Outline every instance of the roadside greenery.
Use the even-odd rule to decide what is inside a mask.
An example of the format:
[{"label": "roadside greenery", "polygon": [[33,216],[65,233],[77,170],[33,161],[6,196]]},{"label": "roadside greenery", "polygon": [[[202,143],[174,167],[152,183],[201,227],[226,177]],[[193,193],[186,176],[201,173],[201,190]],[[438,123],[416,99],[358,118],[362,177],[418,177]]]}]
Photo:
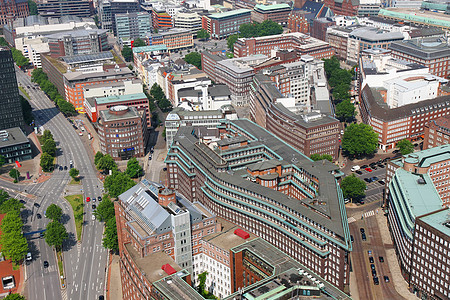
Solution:
[{"label": "roadside greenery", "polygon": [[6,158],[2,155],[0,155],[0,166],[1,168],[4,164],[5,166],[6,160]]},{"label": "roadside greenery", "polygon": [[72,208],[74,215],[75,224],[77,237],[77,241],[81,239],[82,228],[84,211],[83,195],[69,195],[71,196],[66,196],[65,199],[69,202],[72,207]]},{"label": "roadside greenery", "polygon": [[94,214],[99,221],[105,223],[105,227],[104,236],[102,241],[102,245],[106,248],[116,252],[119,250],[118,245],[117,231],[114,204],[108,194],[103,199],[98,205],[94,213]]},{"label": "roadside greenery", "polygon": [[344,198],[355,200],[356,200],[364,196],[365,194],[366,185],[364,181],[357,177],[353,174],[351,174],[351,175],[344,178],[341,182],[340,186],[344,196]]},{"label": "roadside greenery", "polygon": [[36,2],[35,2],[32,0],[28,0],[29,11],[30,15],[38,15],[38,11]]},{"label": "roadside greenery", "polygon": [[202,28],[203,29],[200,29],[197,33],[197,38],[200,40],[208,40],[210,38],[210,34],[206,30]]},{"label": "roadside greenery", "polygon": [[199,69],[200,70],[202,69],[201,62],[201,54],[197,52],[192,52],[188,54],[184,57],[184,60],[188,63],[193,65]]},{"label": "roadside greenery", "polygon": [[127,161],[127,168],[125,172],[128,175],[132,178],[138,178],[138,177],[143,175],[143,169],[140,165],[138,161],[135,157],[134,157]]},{"label": "roadside greenery", "polygon": [[69,174],[72,178],[73,180],[78,181],[80,180],[78,178],[79,174],[79,170],[75,168],[71,168],[73,169],[70,169]]},{"label": "roadside greenery", "polygon": [[111,198],[117,198],[118,196],[132,187],[136,184],[130,177],[128,174],[121,172],[117,170],[113,170],[112,175],[110,175],[105,178],[104,185],[105,191],[109,194]]},{"label": "roadside greenery", "polygon": [[14,179],[14,183],[17,183],[19,181],[20,173],[17,169],[14,168],[9,171],[9,176]]},{"label": "roadside greenery", "polygon": [[396,146],[399,148],[400,152],[402,155],[406,155],[411,153],[414,152],[414,146],[410,140],[405,139],[400,141],[399,141]]},{"label": "roadside greenery", "polygon": [[333,157],[331,155],[327,154],[313,154],[309,157],[314,161],[325,160],[327,160],[331,162],[333,161]]},{"label": "roadside greenery", "polygon": [[343,136],[342,141],[342,147],[344,152],[348,155],[354,157],[359,157],[372,154],[376,151],[378,143],[378,133],[374,132],[372,127],[363,123],[358,124],[350,124],[346,129]]},{"label": "roadside greenery", "polygon": [[19,294],[13,293],[15,294],[10,294],[6,296],[3,300],[25,300],[25,297]]},{"label": "roadside greenery", "polygon": [[[117,165],[112,157],[108,154],[104,155],[102,155],[97,161],[96,166],[98,170],[104,170],[102,171],[106,173],[109,172],[111,170],[115,170],[117,169]],[[95,163],[95,158],[94,161]]]},{"label": "roadside greenery", "polygon": [[124,45],[121,52],[126,62],[131,62],[133,59],[133,54],[132,50],[128,45]]},{"label": "roadside greenery", "polygon": [[42,153],[40,161],[40,165],[42,168],[44,172],[50,172],[53,170],[54,164],[54,158],[56,155],[56,144],[54,140],[53,136],[50,130],[45,130],[39,140],[42,146]]},{"label": "roadside greenery", "polygon": [[59,108],[62,113],[66,116],[73,116],[77,114],[75,107],[70,103],[64,100],[64,99],[59,93],[55,85],[49,81],[46,73],[40,68],[32,70],[32,81],[37,83],[44,92]]},{"label": "roadside greenery", "polygon": [[34,120],[34,118],[32,114],[32,108],[30,104],[27,99],[20,95],[20,98],[21,104],[24,120],[26,124],[31,125]]},{"label": "roadside greenery", "polygon": [[62,245],[65,239],[67,239],[68,235],[66,229],[63,224],[56,220],[54,220],[48,224],[46,228],[46,230],[44,234],[46,243],[51,247],[53,246],[57,251],[61,251]]},{"label": "roadside greenery", "polygon": [[54,221],[58,221],[61,219],[62,215],[62,211],[61,207],[60,207],[55,204],[52,204],[46,209],[45,216],[48,218]]},{"label": "roadside greenery", "polygon": [[156,101],[157,105],[158,105],[162,112],[168,112],[172,110],[172,106],[171,102],[167,99],[161,87],[156,83],[154,83],[150,90],[150,93]]},{"label": "roadside greenery", "polygon": [[133,47],[139,47],[146,46],[146,42],[143,40],[139,38],[138,38],[134,40],[133,43]]},{"label": "roadside greenery", "polygon": [[239,34],[230,35],[227,39],[227,44],[229,48],[232,52],[234,48],[234,44],[237,40],[239,38],[259,37],[264,36],[275,35],[283,33],[283,27],[279,24],[271,20],[266,20],[261,23],[256,22],[245,24],[240,25],[239,30]]},{"label": "roadside greenery", "polygon": [[28,244],[22,233],[23,222],[20,217],[20,210],[25,206],[17,200],[9,197],[9,196],[5,191],[1,190],[0,197],[0,207],[1,213],[6,213],[6,214],[2,221],[1,228],[0,246],[2,251],[2,255],[7,259],[11,259],[16,264],[23,260],[24,256],[28,251]]}]

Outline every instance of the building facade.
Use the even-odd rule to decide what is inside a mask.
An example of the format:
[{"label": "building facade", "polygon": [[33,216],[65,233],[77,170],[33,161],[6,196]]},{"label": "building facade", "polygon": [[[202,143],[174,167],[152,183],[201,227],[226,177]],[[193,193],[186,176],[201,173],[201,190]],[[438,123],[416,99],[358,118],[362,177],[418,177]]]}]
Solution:
[{"label": "building facade", "polygon": [[173,21],[173,27],[178,28],[187,29],[191,31],[194,36],[196,36],[198,31],[202,29],[202,18],[197,12],[191,11],[180,11],[174,16]]},{"label": "building facade", "polygon": [[91,1],[85,0],[37,0],[38,12],[40,16],[47,17],[60,17],[65,16],[90,17],[93,12],[93,6]]},{"label": "building facade", "polygon": [[246,24],[251,23],[251,10],[247,9],[239,9],[221,13],[216,13],[202,17],[202,28],[206,30],[210,35],[211,39],[222,39],[226,38],[231,35],[239,33],[238,32],[241,24]]},{"label": "building facade", "polygon": [[32,159],[32,152],[31,145],[28,139],[23,132],[18,126],[13,128],[6,129],[4,130],[0,130],[0,153],[5,159],[5,163],[8,164],[13,163],[17,161],[23,161]]},{"label": "building facade", "polygon": [[170,15],[164,10],[153,8],[152,11],[152,16],[153,28],[157,29],[162,28],[171,28],[172,26],[172,19]]},{"label": "building facade", "polygon": [[306,19],[307,12],[300,10],[293,9],[289,14],[288,19],[287,29],[288,27],[289,32],[297,32],[304,33],[306,34],[310,32],[310,28],[309,23],[307,17]]},{"label": "building facade", "polygon": [[116,20],[116,29],[117,37],[121,39],[128,39],[145,38],[151,31],[152,27],[152,23],[151,16],[146,12],[136,12],[132,13],[118,14],[115,16]]},{"label": "building facade", "polygon": [[324,58],[330,58],[334,54],[332,49],[328,43],[298,32],[284,34],[252,38],[239,38],[234,45],[234,57],[243,57],[251,55],[260,54],[270,56],[272,50],[279,49],[294,49],[299,52],[300,55],[305,55],[307,54],[319,59]]},{"label": "building facade", "polygon": [[192,31],[189,29],[176,28],[172,28],[168,30],[161,30],[158,34],[162,36],[163,41],[162,43],[166,46],[168,51],[174,51],[176,50],[192,48],[194,44]]},{"label": "building facade", "polygon": [[284,3],[280,4],[274,4],[270,5],[256,4],[253,9],[251,13],[251,17],[252,21],[260,23],[264,22],[266,20],[271,20],[281,25],[285,26],[287,25],[288,17],[292,9],[289,4]]},{"label": "building facade", "polygon": [[334,51],[335,55],[339,58],[345,60],[347,59],[348,42],[348,38],[353,29],[342,27],[327,27],[326,37],[325,41],[328,42]]},{"label": "building facade", "polygon": [[311,32],[311,36],[320,40],[325,41],[326,41],[327,29],[335,25],[336,25],[336,21],[331,18],[319,18],[313,20],[312,25]]},{"label": "building facade", "polygon": [[99,17],[101,24],[102,29],[106,29],[106,30],[114,32],[116,35],[116,21],[115,16],[118,14],[130,13],[139,12],[140,10],[139,2],[136,0],[106,0],[100,2],[99,11]]},{"label": "building facade", "polygon": [[9,23],[11,21],[18,18],[26,17],[30,14],[29,13],[28,1],[24,0],[14,0],[10,1],[6,0],[2,0],[1,2],[0,0],[0,25],[4,25]]},{"label": "building facade", "polygon": [[428,121],[424,126],[424,130],[423,149],[427,149],[440,146],[445,145],[450,143],[450,115],[446,115],[435,120]]},{"label": "building facade", "polygon": [[9,48],[4,47],[0,47],[0,73],[4,75],[0,79],[0,98],[3,101],[0,101],[0,130],[16,127],[24,127],[24,122],[21,103],[19,95],[19,91],[15,71],[15,66],[11,51]]},{"label": "building facade", "polygon": [[101,152],[109,155],[115,160],[127,160],[133,157],[141,157],[145,156],[145,150],[147,142],[147,122],[145,112],[139,111],[133,106],[118,105],[110,107],[108,110],[99,110],[98,131]]},{"label": "building facade", "polygon": [[63,56],[71,56],[75,55],[97,53],[108,50],[110,48],[107,40],[107,31],[102,29],[92,29],[90,30],[78,30],[54,34],[47,36],[50,56],[56,58]]}]

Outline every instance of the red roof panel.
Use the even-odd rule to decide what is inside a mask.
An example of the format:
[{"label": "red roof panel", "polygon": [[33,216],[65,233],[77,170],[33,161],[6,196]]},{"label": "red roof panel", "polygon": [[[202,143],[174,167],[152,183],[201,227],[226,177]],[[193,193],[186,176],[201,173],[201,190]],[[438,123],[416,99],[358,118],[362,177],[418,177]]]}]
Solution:
[{"label": "red roof panel", "polygon": [[176,271],[170,264],[166,264],[161,267],[161,269],[165,271],[168,275],[171,275],[177,272]]},{"label": "red roof panel", "polygon": [[248,239],[250,237],[249,233],[248,233],[241,229],[237,229],[234,231],[234,235],[235,234],[244,239]]}]

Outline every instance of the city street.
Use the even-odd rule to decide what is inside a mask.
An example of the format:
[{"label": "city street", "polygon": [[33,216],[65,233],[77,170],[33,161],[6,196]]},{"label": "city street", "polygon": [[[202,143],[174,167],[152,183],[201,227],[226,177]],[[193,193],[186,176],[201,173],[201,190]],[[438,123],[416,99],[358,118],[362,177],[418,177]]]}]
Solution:
[{"label": "city street", "polygon": [[[63,217],[69,236],[63,247],[67,285],[67,289],[61,289],[55,257],[51,248],[46,245],[44,239],[40,239],[39,235],[30,237],[30,245],[34,257],[32,262],[26,267],[26,299],[98,299],[98,295],[103,295],[105,288],[105,272],[107,251],[101,246],[103,224],[92,219],[92,213],[91,204],[85,206],[85,220],[83,228],[82,243],[77,243],[71,209],[70,205],[63,199],[65,193],[64,189],[70,178],[68,170],[55,170],[51,178],[42,184],[31,184],[25,187],[21,185],[14,185],[15,190],[25,190],[29,193],[37,196],[36,202],[40,204],[26,224],[25,233],[45,228],[47,219],[36,219],[36,212],[43,213],[50,204],[55,203],[63,209]],[[78,169],[82,178],[82,184],[80,191],[85,197],[97,197],[102,194],[102,184],[98,179],[87,153],[80,140],[78,135],[67,120],[39,88],[33,89],[34,84],[27,74],[17,69],[16,74],[18,82],[23,86],[31,98],[31,103],[36,120],[40,125],[52,132],[58,148],[57,159],[57,164],[69,167],[69,162],[73,159],[74,167]],[[49,263],[50,267],[43,271],[43,263],[46,259]],[[2,181],[1,186],[10,187]]]}]

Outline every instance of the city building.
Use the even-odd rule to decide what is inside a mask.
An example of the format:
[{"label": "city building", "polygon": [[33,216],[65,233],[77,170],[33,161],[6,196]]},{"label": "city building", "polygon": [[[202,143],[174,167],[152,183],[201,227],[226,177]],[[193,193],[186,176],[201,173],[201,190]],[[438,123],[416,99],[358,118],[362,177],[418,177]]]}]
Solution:
[{"label": "city building", "polygon": [[446,270],[450,267],[449,253],[450,235],[449,215],[450,195],[448,188],[448,166],[450,162],[450,145],[444,145],[439,147],[435,147],[407,155],[389,162],[386,171],[386,194],[385,201],[389,208],[388,223],[392,239],[400,267],[401,273],[409,286],[410,291],[422,299],[444,299],[449,297],[450,291],[447,278],[448,274]]},{"label": "city building", "polygon": [[109,47],[107,37],[107,31],[102,29],[90,29],[88,30],[80,29],[78,30],[70,31],[53,34],[46,36],[48,44],[50,56],[54,58],[65,56],[72,56],[76,55],[97,53],[111,49]]},{"label": "city building", "polygon": [[[166,147],[169,149],[180,127],[191,126],[195,129],[201,127],[205,128],[204,132],[209,130],[213,131],[217,130],[217,126],[221,124],[223,119],[233,120],[237,119],[237,113],[231,105],[225,105],[215,110],[201,110],[197,111],[193,110],[187,110],[182,107],[176,107],[168,114],[165,121],[166,135]],[[208,138],[208,136],[203,135],[204,140]]]},{"label": "city building", "polygon": [[178,106],[187,99],[180,94],[181,91],[185,91],[184,96],[187,91],[191,91],[195,93],[196,99],[200,98],[201,103],[196,103],[197,109],[201,109],[205,104],[206,106],[208,92],[208,88],[212,83],[210,78],[204,77],[199,77],[194,80],[181,78],[168,81],[168,88],[167,99],[171,102],[174,107]]},{"label": "city building", "polygon": [[325,41],[328,42],[334,51],[335,55],[339,58],[343,60],[347,60],[348,39],[353,29],[352,27],[338,27],[335,26],[327,28],[326,37]]},{"label": "city building", "polygon": [[335,15],[354,16],[375,16],[379,13],[381,6],[381,1],[379,0],[325,0],[323,3],[333,11]]},{"label": "city building", "polygon": [[0,73],[3,74],[0,79],[0,99],[2,99],[0,102],[0,130],[17,127],[23,128],[24,122],[21,103],[19,95],[19,91],[15,71],[15,66],[11,51],[9,48],[4,47],[0,47]]},{"label": "city building", "polygon": [[214,110],[219,109],[225,106],[231,106],[232,102],[231,92],[227,85],[221,84],[216,84],[209,86],[205,89],[204,88],[192,87],[181,89],[178,92],[178,101],[179,105],[184,107],[187,105],[189,110]]},{"label": "city building", "polygon": [[188,29],[178,28],[172,28],[167,30],[161,30],[157,33],[162,36],[163,42],[162,42],[167,48],[168,52],[179,50],[192,48],[194,46],[193,35],[192,31]]},{"label": "city building", "polygon": [[288,17],[292,9],[289,4],[285,3],[275,4],[270,5],[256,4],[251,13],[251,20],[255,22],[261,23],[267,20],[271,20],[281,25],[285,26],[287,25]]},{"label": "city building", "polygon": [[313,25],[311,29],[311,36],[320,40],[325,41],[326,41],[326,39],[327,29],[332,27],[332,26],[336,25],[336,21],[331,18],[319,18],[313,20]]},{"label": "city building", "polygon": [[359,55],[362,50],[376,48],[381,48],[386,49],[394,42],[401,41],[405,38],[401,32],[395,32],[383,31],[377,28],[367,27],[360,27],[355,29],[349,34],[347,44],[347,58],[346,60],[353,63],[358,62]]},{"label": "city building", "polygon": [[450,22],[448,16],[445,12],[436,10],[431,11],[415,8],[393,7],[388,8],[381,8],[377,16],[387,19],[393,20],[398,22],[407,23],[413,26],[435,27],[446,31],[450,31]]},{"label": "city building", "polygon": [[99,13],[99,17],[101,24],[102,29],[105,29],[109,31],[113,31],[116,35],[116,21],[115,17],[117,14],[132,13],[140,11],[139,0],[105,0],[101,1],[98,9]]},{"label": "city building", "polygon": [[409,40],[400,41],[392,43],[389,48],[391,50],[394,57],[425,66],[429,69],[430,73],[437,76],[445,78],[450,78],[450,43],[447,38],[442,37],[440,38],[432,38],[416,38]]},{"label": "city building", "polygon": [[[308,157],[314,154],[330,154],[335,161],[338,157],[339,141],[339,120],[329,116],[331,110],[324,105],[314,104],[319,109],[312,111],[302,103],[296,102],[296,98],[284,96],[277,87],[277,83],[273,82],[268,75],[256,74],[253,80],[250,91],[250,119],[267,130],[273,135],[287,143]],[[317,112],[321,107],[324,111],[323,113]],[[327,102],[329,108],[331,106],[328,97]]]},{"label": "city building", "polygon": [[15,127],[2,130],[0,130],[0,153],[5,159],[6,164],[13,163],[17,161],[21,161],[28,160],[32,159],[32,152],[30,143],[28,139],[25,135],[23,131],[19,127]]},{"label": "city building", "polygon": [[171,28],[172,26],[172,19],[170,15],[164,10],[153,8],[152,11],[152,16],[153,28],[157,29],[162,28]]},{"label": "city building", "polygon": [[56,17],[69,16],[86,17],[90,17],[93,13],[93,6],[91,1],[85,0],[36,0],[39,15],[46,17]]},{"label": "city building", "polygon": [[144,38],[150,33],[152,29],[152,25],[151,16],[146,12],[132,12],[134,13],[115,14],[116,24],[116,31],[118,39],[129,39]]},{"label": "city building", "polygon": [[191,31],[194,36],[196,36],[198,32],[198,31],[202,29],[202,18],[198,13],[194,11],[182,10],[177,13],[173,18],[173,27],[178,28],[187,29]]},{"label": "city building", "polygon": [[234,58],[258,54],[270,56],[272,50],[279,49],[295,49],[301,55],[310,55],[316,58],[330,58],[334,53],[332,48],[325,42],[299,32],[294,32],[285,34],[260,37],[250,38],[239,38],[234,45]]},{"label": "city building", "polygon": [[133,157],[141,157],[145,156],[145,150],[147,142],[147,124],[146,115],[143,111],[139,111],[133,106],[118,105],[110,107],[108,110],[99,110],[99,119],[97,123],[98,127],[98,133],[101,151],[105,154],[109,154],[114,160],[127,160]]},{"label": "city building", "polygon": [[5,0],[0,2],[0,25],[4,25],[10,23],[12,17],[12,20],[19,18],[28,17],[29,13],[28,1],[24,0],[17,0],[5,1]]},{"label": "city building", "polygon": [[239,33],[238,32],[241,24],[246,24],[251,23],[251,10],[247,9],[238,9],[225,12],[211,14],[202,17],[202,28],[206,30],[210,35],[211,39],[222,39],[226,38],[231,35]]},{"label": "city building", "polygon": [[[180,127],[166,158],[169,186],[193,201],[201,203],[219,217],[223,218],[249,232],[264,239],[341,290],[345,289],[349,282],[350,252],[352,248],[342,193],[336,179],[340,174],[337,166],[325,160],[314,162],[300,152],[296,150],[268,131],[248,120],[243,119],[232,121],[228,120],[219,126],[214,140],[209,143],[204,141],[192,126]],[[237,272],[237,276],[243,273]]]},{"label": "city building", "polygon": [[120,81],[129,80],[135,78],[132,72],[126,65],[120,66],[116,65],[114,66],[100,66],[95,69],[91,69],[88,71],[82,71],[68,72],[63,74],[64,90],[63,94],[66,101],[73,104],[76,110],[80,112],[84,112],[84,102],[83,87],[90,85],[94,85],[104,83],[111,83]]},{"label": "city building", "polygon": [[425,125],[424,130],[423,149],[433,148],[434,147],[438,147],[442,145],[450,144],[450,115],[440,117],[435,120],[428,121]]},{"label": "city building", "polygon": [[308,12],[295,8],[288,14],[287,27],[289,31],[290,32],[298,32],[307,34],[310,31],[309,24],[308,20],[306,16]]}]

